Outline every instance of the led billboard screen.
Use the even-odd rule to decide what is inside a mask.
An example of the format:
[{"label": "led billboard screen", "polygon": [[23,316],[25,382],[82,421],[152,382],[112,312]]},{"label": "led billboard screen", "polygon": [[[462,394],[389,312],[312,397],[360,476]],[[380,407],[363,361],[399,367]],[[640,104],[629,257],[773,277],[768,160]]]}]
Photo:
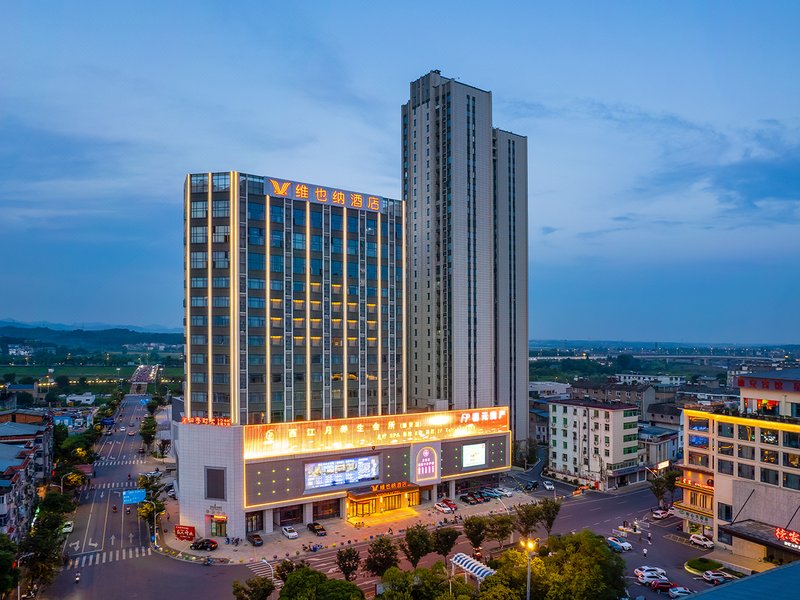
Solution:
[{"label": "led billboard screen", "polygon": [[368,456],[366,457],[356,457],[329,461],[308,463],[304,464],[305,484],[305,490],[314,490],[331,487],[349,485],[378,480],[380,477],[379,456]]},{"label": "led billboard screen", "polygon": [[481,443],[477,444],[464,445],[462,448],[462,467],[466,468],[478,466],[482,466],[486,464],[486,443]]}]

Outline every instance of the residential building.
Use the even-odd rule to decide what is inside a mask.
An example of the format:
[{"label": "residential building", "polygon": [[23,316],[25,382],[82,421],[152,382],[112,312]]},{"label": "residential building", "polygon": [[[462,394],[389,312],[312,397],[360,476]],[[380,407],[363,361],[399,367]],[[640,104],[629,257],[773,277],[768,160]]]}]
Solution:
[{"label": "residential building", "polygon": [[66,396],[67,403],[73,405],[77,404],[86,405],[91,405],[95,403],[96,399],[96,395],[89,392],[85,392],[81,394],[71,394]]},{"label": "residential building", "polygon": [[662,427],[639,424],[639,439],[640,457],[651,470],[663,470],[659,465],[676,461],[678,457],[678,444],[679,434],[677,430]]},{"label": "residential building", "polygon": [[186,365],[185,412],[171,431],[181,497],[181,523],[194,528],[197,536],[237,536],[325,518],[359,518],[436,501],[437,493],[454,494],[457,485],[510,469],[509,407],[489,406],[416,413],[408,409],[406,379],[409,347],[406,338],[406,231],[403,201],[330,187],[235,172],[190,174],[185,183],[185,278]]},{"label": "residential building", "polygon": [[599,402],[621,402],[636,405],[642,415],[646,413],[651,405],[656,402],[655,387],[649,384],[598,383],[587,380],[578,380],[571,385],[570,394],[573,399],[587,399]]},{"label": "residential building", "polygon": [[642,420],[652,426],[656,426],[671,430],[678,433],[677,448],[677,457],[683,456],[683,408],[671,401],[666,403],[658,403],[650,405],[648,411],[643,415]]},{"label": "residential building", "polygon": [[549,400],[550,415],[550,453],[549,470],[555,473],[604,490],[646,481],[646,467],[639,458],[638,420],[639,411],[636,405],[619,402],[602,402],[580,399]]},{"label": "residential building", "polygon": [[51,419],[47,418],[35,424],[9,421],[0,423],[0,444],[20,445],[33,448],[33,469],[34,483],[40,485],[49,479],[53,466],[53,456],[54,452],[53,441],[53,427]]},{"label": "residential building", "polygon": [[402,192],[408,230],[408,405],[423,410],[465,410],[509,406],[515,441],[524,441],[528,435],[527,200],[527,138],[492,127],[492,94],[433,71],[411,83],[409,100],[402,108]]},{"label": "residential building", "polygon": [[680,404],[724,404],[734,406],[738,405],[739,401],[739,392],[738,388],[721,387],[717,385],[710,387],[706,385],[690,384],[686,384],[679,387],[676,393],[676,401]]},{"label": "residential building", "polygon": [[528,383],[528,392],[531,397],[537,396],[540,398],[545,398],[555,396],[560,396],[569,395],[571,384],[551,381],[532,381]]},{"label": "residential building", "polygon": [[676,504],[677,514],[683,518],[686,531],[703,533],[713,538],[716,543],[738,555],[752,559],[788,562],[800,558],[800,521],[797,508],[800,504],[800,368],[751,374],[739,377],[740,399],[738,408],[733,409],[722,406],[707,408],[699,406],[685,409],[685,460],[682,466],[683,476],[677,484],[684,490],[682,502]]},{"label": "residential building", "polygon": [[617,382],[625,384],[641,384],[646,383],[668,385],[680,385],[686,382],[685,377],[672,375],[646,375],[639,373],[623,373],[613,375]]},{"label": "residential building", "polygon": [[544,399],[537,399],[531,398],[529,406],[529,428],[528,439],[532,440],[539,444],[548,442],[549,426],[549,411],[548,400]]},{"label": "residential building", "polygon": [[34,450],[31,443],[21,445],[0,443],[0,534],[5,534],[10,537],[12,541],[19,543],[24,537],[28,530],[32,516],[35,495],[34,474]]}]

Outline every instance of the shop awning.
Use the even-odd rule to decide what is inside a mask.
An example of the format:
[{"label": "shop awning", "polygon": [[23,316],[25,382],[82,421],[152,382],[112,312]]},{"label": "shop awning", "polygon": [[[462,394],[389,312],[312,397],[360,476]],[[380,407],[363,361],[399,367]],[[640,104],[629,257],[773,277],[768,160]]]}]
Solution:
[{"label": "shop awning", "polygon": [[753,520],[745,520],[736,523],[719,525],[720,530],[738,538],[791,552],[800,554],[800,534],[780,527]]},{"label": "shop awning", "polygon": [[451,558],[451,562],[456,566],[462,569],[474,577],[479,581],[483,581],[487,577],[495,573],[495,571],[484,564],[463,553],[457,553]]}]

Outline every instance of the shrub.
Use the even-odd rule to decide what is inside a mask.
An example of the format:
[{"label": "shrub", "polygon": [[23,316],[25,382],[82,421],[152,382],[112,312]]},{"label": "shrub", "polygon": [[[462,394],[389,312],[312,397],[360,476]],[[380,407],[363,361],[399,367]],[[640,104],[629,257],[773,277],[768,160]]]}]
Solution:
[{"label": "shrub", "polygon": [[720,569],[722,566],[722,564],[716,561],[703,557],[698,557],[700,558],[693,559],[687,562],[687,566],[692,569],[697,571],[716,570]]}]

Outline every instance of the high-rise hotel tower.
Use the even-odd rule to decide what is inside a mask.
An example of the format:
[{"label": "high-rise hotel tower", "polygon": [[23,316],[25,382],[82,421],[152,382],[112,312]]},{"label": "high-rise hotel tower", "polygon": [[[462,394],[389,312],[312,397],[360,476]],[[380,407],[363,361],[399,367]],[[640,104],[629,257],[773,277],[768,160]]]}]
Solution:
[{"label": "high-rise hotel tower", "polygon": [[410,99],[402,108],[402,179],[407,223],[408,396],[410,406],[440,410],[508,406],[511,413],[511,428],[517,441],[528,437],[527,198],[527,138],[492,127],[492,93],[442,76],[439,71],[433,71],[410,84]]}]

